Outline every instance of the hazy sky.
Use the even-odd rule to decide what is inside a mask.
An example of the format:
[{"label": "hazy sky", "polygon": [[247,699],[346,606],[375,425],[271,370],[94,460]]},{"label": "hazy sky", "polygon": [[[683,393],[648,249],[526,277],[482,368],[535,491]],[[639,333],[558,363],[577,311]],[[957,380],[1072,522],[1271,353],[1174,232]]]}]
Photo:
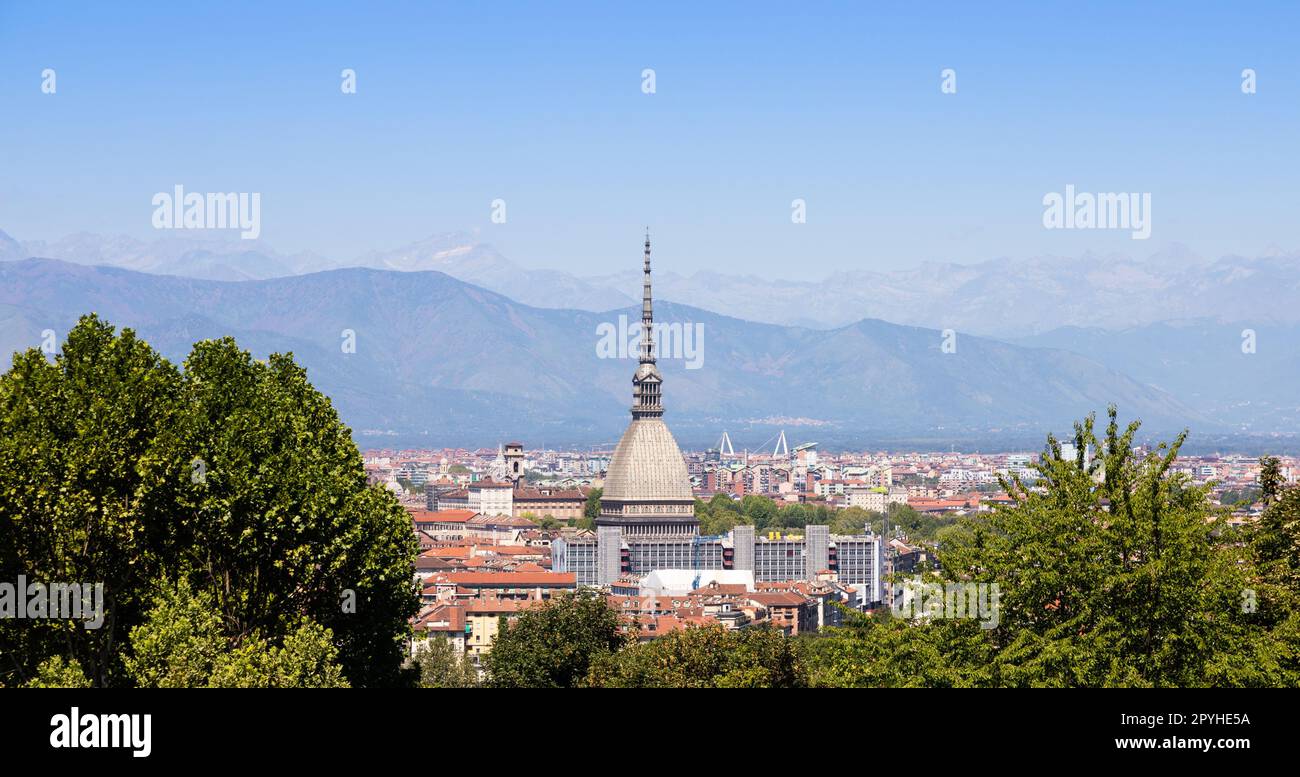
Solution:
[{"label": "hazy sky", "polygon": [[[520,264],[592,274],[635,264],[642,227],[652,225],[660,268],[819,277],[840,269],[905,267],[922,261],[1119,251],[1143,257],[1177,241],[1206,256],[1257,253],[1269,244],[1299,249],[1300,67],[1296,4],[1117,3],[908,3],[680,3],[542,2],[61,4],[0,1],[0,228],[20,239],[52,239],[80,230],[153,238],[151,197],[180,183],[190,191],[261,192],[262,238],[282,251],[312,250],[339,259],[453,230],[474,230]],[[1044,230],[1042,198],[1068,184],[1085,191],[1152,193],[1152,239],[1134,242],[1127,232]],[[1257,70],[1258,94],[1241,93],[1242,69]],[[357,95],[339,90],[344,67],[357,73]],[[790,223],[794,198],[807,202],[807,224]],[[956,70],[956,95],[939,91],[944,68]],[[492,224],[490,203],[505,199],[507,223]],[[43,69],[56,70],[57,93],[41,93]],[[655,94],[641,92],[645,68],[655,69]]]}]

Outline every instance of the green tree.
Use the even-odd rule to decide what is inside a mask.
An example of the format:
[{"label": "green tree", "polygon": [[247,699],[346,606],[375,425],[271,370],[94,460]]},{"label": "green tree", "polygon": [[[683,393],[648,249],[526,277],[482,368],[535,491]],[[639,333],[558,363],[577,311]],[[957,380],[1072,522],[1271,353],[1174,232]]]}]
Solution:
[{"label": "green tree", "polygon": [[701,533],[708,534],[703,529],[707,522],[712,521],[712,516],[707,503],[698,497],[694,497],[694,513],[701,526]]},{"label": "green tree", "polygon": [[617,650],[625,644],[619,614],[609,606],[602,594],[580,590],[577,594],[561,594],[522,612],[512,624],[504,617],[490,653],[484,659],[488,687],[575,687],[585,679],[593,661]]},{"label": "green tree", "polygon": [[332,642],[330,631],[307,618],[301,618],[297,627],[284,637],[282,645],[277,646],[256,638],[244,640],[238,647],[216,664],[208,685],[214,687],[271,688],[343,688],[351,686],[337,663],[338,651]]},{"label": "green tree", "polygon": [[1222,505],[1235,508],[1247,507],[1260,500],[1263,495],[1262,489],[1252,486],[1248,486],[1240,489],[1224,489],[1219,496],[1219,501]]},{"label": "green tree", "polygon": [[842,685],[1144,686],[1251,685],[1293,685],[1297,681],[1287,662],[1288,643],[1241,602],[1253,576],[1249,548],[1208,499],[1208,489],[1170,470],[1186,435],[1142,458],[1132,453],[1136,421],[1121,432],[1113,406],[1103,438],[1096,435],[1092,416],[1074,427],[1076,451],[1091,445],[1100,455],[1086,467],[1081,456],[1062,459],[1060,445],[1049,436],[1049,450],[1035,466],[1039,478],[1032,489],[1015,479],[1003,483],[1014,504],[964,518],[938,549],[941,580],[999,585],[998,626],[982,630],[975,621],[935,619],[916,621],[854,619],[848,627],[834,630],[810,651],[814,683]]},{"label": "green tree", "polygon": [[416,544],[406,513],[388,492],[367,485],[359,454],[327,398],[315,390],[289,354],[256,361],[228,339],[198,343],[180,372],[127,329],[119,335],[95,316],[86,316],[69,334],[61,353],[51,362],[35,349],[15,356],[12,369],[0,378],[0,573],[6,578],[104,583],[106,603],[103,628],[87,629],[74,621],[0,622],[0,653],[14,658],[0,668],[0,683],[23,684],[50,656],[59,655],[80,666],[96,686],[132,683],[123,663],[133,629],[143,623],[160,582],[185,580],[212,597],[225,634],[258,634],[276,646],[298,632],[305,616],[333,636],[345,674],[355,685],[402,683],[402,640],[419,603],[412,582]]},{"label": "green tree", "polygon": [[[708,512],[712,515],[716,516],[723,512],[729,512],[736,517],[732,519],[738,524],[744,524],[744,517],[742,517],[740,510],[740,505],[736,504],[736,500],[725,494],[714,494],[708,501]],[[696,502],[703,502],[702,498]]]},{"label": "green tree", "polygon": [[1270,485],[1271,494],[1267,507],[1257,523],[1250,531],[1252,556],[1256,566],[1257,575],[1250,589],[1243,592],[1245,609],[1256,609],[1255,616],[1270,632],[1277,645],[1276,658],[1295,683],[1300,675],[1300,487],[1284,487],[1280,474]]},{"label": "green tree", "polygon": [[105,584],[104,622],[99,629],[86,629],[82,623],[54,620],[0,620],[0,682],[18,685],[31,678],[48,658],[59,656],[81,668],[94,685],[108,685],[122,679],[118,650],[129,628],[139,622],[148,606],[148,590],[167,562],[166,540],[179,496],[179,478],[168,478],[159,472],[155,442],[176,425],[182,376],[128,329],[115,338],[110,326],[90,316],[69,332],[61,352],[51,362],[36,348],[14,355],[11,369],[0,378],[0,579],[12,580],[23,574],[30,580]]},{"label": "green tree", "polygon": [[130,630],[130,650],[124,658],[126,669],[136,684],[143,687],[201,687],[207,685],[217,663],[230,648],[230,641],[222,633],[221,618],[212,595],[206,592],[195,594],[187,581],[183,580],[176,584],[162,586],[144,622]]},{"label": "green tree", "polygon": [[[269,636],[288,634],[305,615],[334,633],[347,676],[357,686],[402,683],[403,640],[419,604],[412,581],[417,544],[406,513],[389,493],[367,485],[360,455],[328,399],[315,390],[290,355],[274,354],[261,363],[229,339],[199,342],[186,361],[182,398],[184,423],[160,455],[184,487],[174,511],[172,554],[180,559],[178,573],[190,576],[196,587],[214,591],[219,609],[235,631],[258,631]],[[176,473],[175,462],[205,461],[205,477],[195,480],[186,469]]]},{"label": "green tree", "polygon": [[770,498],[755,494],[745,495],[741,501],[741,511],[745,518],[744,522],[753,524],[758,532],[771,527],[778,513],[775,503]]},{"label": "green tree", "polygon": [[478,671],[467,654],[457,652],[449,640],[441,637],[430,637],[416,642],[414,664],[420,672],[420,686],[427,688],[463,688],[474,687],[479,684]]},{"label": "green tree", "polygon": [[782,506],[778,508],[772,521],[772,525],[780,526],[786,528],[803,528],[810,524],[818,524],[823,516],[819,516],[816,509],[805,504],[796,503]]},{"label": "green tree", "polygon": [[[710,512],[715,513],[724,510],[735,513],[738,518],[741,514],[741,510],[736,501],[726,494],[721,493],[717,493],[708,501],[708,508]],[[737,520],[736,522],[739,523],[744,521]]]},{"label": "green tree", "polygon": [[882,533],[887,526],[891,536],[898,533],[904,534],[911,540],[926,542],[933,542],[944,528],[958,524],[959,518],[955,514],[933,513],[921,513],[907,504],[891,503],[879,523]]},{"label": "green tree", "polygon": [[584,508],[583,518],[578,521],[578,527],[590,530],[595,528],[595,522],[600,513],[600,502],[603,491],[601,488],[594,488],[589,491]]},{"label": "green tree", "polygon": [[767,628],[728,630],[721,626],[714,625],[674,631],[653,641],[629,646],[617,652],[606,654],[592,664],[587,683],[599,687],[666,688],[786,688],[807,686],[807,677],[796,641],[773,629]]},{"label": "green tree", "polygon": [[1082,454],[1065,460],[1055,439],[1049,436],[1049,451],[1035,467],[1040,479],[1033,490],[1014,480],[1004,484],[1015,505],[967,518],[965,541],[946,544],[938,553],[941,568],[962,580],[1000,583],[1001,624],[987,635],[998,652],[991,667],[1001,685],[1132,685],[1180,686],[1206,684],[1209,665],[1217,651],[1231,652],[1246,628],[1237,602],[1246,582],[1239,566],[1240,550],[1224,540],[1224,521],[1208,500],[1208,489],[1170,471],[1187,432],[1143,458],[1134,455],[1132,441],[1140,424],[1132,421],[1121,433],[1115,408],[1111,407],[1104,439],[1095,434],[1093,416],[1075,425],[1076,452],[1092,447],[1100,454],[1085,467]]},{"label": "green tree", "polygon": [[832,533],[850,535],[861,534],[868,530],[880,530],[882,522],[882,515],[859,507],[848,507],[836,512],[830,524]]},{"label": "green tree", "polygon": [[123,660],[127,671],[139,687],[347,687],[337,660],[338,653],[327,630],[304,618],[283,639],[283,645],[275,645],[255,634],[228,634],[211,593],[194,593],[186,581],[175,584],[163,586],[144,622],[130,631],[130,651]]},{"label": "green tree", "polygon": [[816,636],[801,637],[809,671],[810,684],[817,687],[972,687],[992,684],[984,665],[993,653],[993,648],[972,621],[942,621],[921,625],[915,625],[885,613],[874,615],[848,613],[843,626],[831,628]]},{"label": "green tree", "polygon": [[1265,508],[1272,504],[1281,493],[1284,482],[1280,470],[1280,460],[1276,457],[1264,457],[1260,459],[1261,469],[1259,480]]},{"label": "green tree", "polygon": [[38,668],[36,675],[25,683],[23,687],[34,688],[86,688],[91,687],[91,683],[75,660],[66,659],[60,655],[54,655],[44,661]]},{"label": "green tree", "polygon": [[742,517],[728,498],[725,506],[714,509],[713,505],[720,495],[716,495],[710,503],[696,497],[696,516],[700,523],[700,534],[705,535],[720,535],[725,534],[733,529],[737,523],[741,522]]},{"label": "green tree", "polygon": [[1253,532],[1251,539],[1261,581],[1280,587],[1279,593],[1300,593],[1300,487],[1282,488],[1279,481],[1273,488],[1268,507],[1260,518]]}]

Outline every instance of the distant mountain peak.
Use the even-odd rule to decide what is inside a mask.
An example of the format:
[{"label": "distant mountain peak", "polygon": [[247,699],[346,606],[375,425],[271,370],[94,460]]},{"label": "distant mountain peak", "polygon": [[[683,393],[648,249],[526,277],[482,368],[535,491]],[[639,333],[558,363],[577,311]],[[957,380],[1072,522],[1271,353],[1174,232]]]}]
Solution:
[{"label": "distant mountain peak", "polygon": [[[973,264],[934,261],[896,270],[845,270],[821,278],[774,279],[702,266],[689,275],[667,272],[656,274],[656,288],[663,297],[744,319],[819,329],[836,329],[868,316],[905,324],[1000,336],[1017,336],[1067,326],[1125,327],[1212,313],[1222,320],[1300,322],[1300,256],[1271,245],[1253,259],[1231,256],[1208,262],[1182,243],[1173,242],[1144,257],[1090,251],[1073,257],[1048,254],[1020,259],[996,258]],[[639,274],[634,264],[625,271],[586,277],[554,270],[524,268],[481,239],[478,229],[434,233],[393,249],[370,251],[352,260],[327,259],[308,252],[284,256],[262,241],[242,241],[230,235],[170,233],[153,242],[81,232],[48,244],[0,237],[0,261],[42,256],[89,264],[106,264],[149,273],[218,280],[262,279],[351,266],[410,272],[435,270],[537,307],[609,311],[639,299]],[[812,263],[798,256],[799,267]]]},{"label": "distant mountain peak", "polygon": [[[34,348],[44,328],[66,332],[80,315],[94,311],[116,327],[130,326],[171,360],[182,360],[195,340],[230,335],[259,357],[273,351],[292,351],[353,428],[430,430],[453,442],[508,434],[577,443],[616,437],[624,425],[628,360],[601,357],[596,345],[600,326],[623,314],[634,320],[637,309],[633,304],[601,313],[530,306],[436,271],[405,272],[358,267],[246,282],[200,280],[37,259],[0,263],[0,307],[9,312],[9,325],[0,329],[0,350]],[[1113,401],[1158,429],[1209,422],[1178,400],[1087,359],[1063,351],[1017,346],[963,333],[956,353],[943,353],[939,331],[866,318],[829,332],[747,321],[667,301],[656,311],[664,321],[702,325],[704,361],[694,370],[685,358],[666,355],[659,360],[672,396],[671,423],[691,439],[714,432],[719,424],[794,416],[821,419],[848,436],[866,428],[904,433],[1055,428]],[[340,353],[339,332],[356,333],[354,353]]]}]

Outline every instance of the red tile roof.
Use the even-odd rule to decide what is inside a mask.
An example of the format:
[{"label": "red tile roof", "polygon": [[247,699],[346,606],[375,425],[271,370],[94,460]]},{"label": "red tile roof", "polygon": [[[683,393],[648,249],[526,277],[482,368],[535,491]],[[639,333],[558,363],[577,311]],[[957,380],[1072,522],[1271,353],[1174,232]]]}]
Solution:
[{"label": "red tile roof", "polygon": [[457,605],[444,603],[435,605],[429,610],[420,614],[416,619],[415,628],[416,632],[464,632],[465,624],[465,610]]},{"label": "red tile roof", "polygon": [[797,593],[785,592],[765,592],[749,594],[747,598],[751,601],[766,607],[781,607],[798,606],[807,602],[807,598]]},{"label": "red tile roof", "polygon": [[576,573],[536,572],[459,572],[445,574],[446,582],[468,587],[489,586],[520,587],[542,586],[549,587],[576,587]]}]

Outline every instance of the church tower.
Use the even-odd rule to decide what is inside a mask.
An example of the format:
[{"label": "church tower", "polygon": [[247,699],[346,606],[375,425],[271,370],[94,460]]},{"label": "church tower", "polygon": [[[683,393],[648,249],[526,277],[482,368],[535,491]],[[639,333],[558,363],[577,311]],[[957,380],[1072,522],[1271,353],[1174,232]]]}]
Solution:
[{"label": "church tower", "polygon": [[522,443],[516,442],[510,442],[505,444],[504,453],[507,476],[518,488],[525,476],[524,465],[525,455]]}]

